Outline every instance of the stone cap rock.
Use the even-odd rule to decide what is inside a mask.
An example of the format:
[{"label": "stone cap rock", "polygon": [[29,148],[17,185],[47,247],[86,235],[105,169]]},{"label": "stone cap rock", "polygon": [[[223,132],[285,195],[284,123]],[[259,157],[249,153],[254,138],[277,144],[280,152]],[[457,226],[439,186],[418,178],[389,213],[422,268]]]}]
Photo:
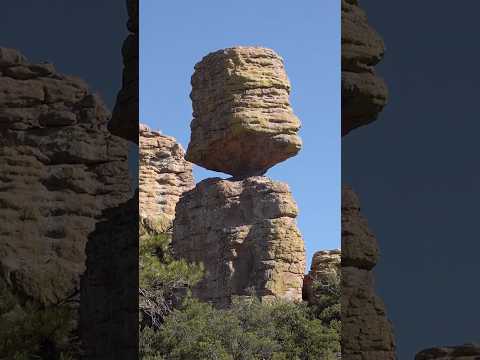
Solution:
[{"label": "stone cap rock", "polygon": [[261,175],[274,165],[297,154],[301,147],[301,141],[297,133],[300,128],[300,121],[294,114],[289,102],[290,84],[284,68],[283,59],[271,49],[259,47],[239,47],[220,50],[207,55],[197,64],[191,81],[192,85],[191,95],[193,111],[193,119],[191,123],[191,137],[186,156],[187,160],[205,168],[230,174],[236,177]]}]

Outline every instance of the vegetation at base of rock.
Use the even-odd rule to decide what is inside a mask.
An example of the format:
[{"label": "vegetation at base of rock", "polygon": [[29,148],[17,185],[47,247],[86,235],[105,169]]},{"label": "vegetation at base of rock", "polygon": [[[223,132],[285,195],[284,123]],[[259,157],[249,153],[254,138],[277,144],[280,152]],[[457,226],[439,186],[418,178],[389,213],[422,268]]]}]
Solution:
[{"label": "vegetation at base of rock", "polygon": [[144,227],[140,247],[140,311],[141,315],[140,334],[140,358],[146,360],[185,360],[189,359],[248,360],[285,360],[336,359],[340,349],[340,331],[339,280],[335,279],[328,283],[314,284],[318,289],[317,301],[313,304],[280,301],[262,302],[254,295],[243,297],[235,297],[231,306],[221,310],[191,297],[190,289],[203,277],[203,269],[201,265],[192,264],[174,258],[171,253],[169,233],[153,233]]},{"label": "vegetation at base of rock", "polygon": [[9,290],[4,283],[0,283],[0,359],[27,360],[34,359],[47,360],[64,360],[78,358],[79,344],[74,332],[75,325],[74,318],[74,311],[66,305],[41,306],[30,300],[22,301]]}]

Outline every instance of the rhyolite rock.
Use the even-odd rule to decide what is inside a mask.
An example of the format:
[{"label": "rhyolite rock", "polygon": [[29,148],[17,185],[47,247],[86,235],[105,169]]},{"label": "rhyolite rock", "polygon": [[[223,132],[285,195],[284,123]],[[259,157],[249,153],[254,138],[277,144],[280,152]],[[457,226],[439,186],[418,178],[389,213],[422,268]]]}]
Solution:
[{"label": "rhyolite rock", "polygon": [[181,145],[172,137],[163,135],[159,132],[150,130],[148,126],[141,124],[139,132],[139,209],[141,218],[149,222],[151,226],[157,225],[162,228],[157,230],[162,230],[171,225],[175,215],[175,207],[181,195],[186,191],[190,190],[195,187],[195,183],[192,173],[192,164],[186,161],[184,158],[185,153]]},{"label": "rhyolite rock", "polygon": [[94,230],[97,222],[101,221],[104,210],[115,207],[126,201],[132,196],[127,163],[127,141],[112,135],[106,128],[110,115],[100,99],[91,93],[85,83],[78,78],[58,73],[52,64],[32,64],[15,49],[0,48],[0,276],[18,293],[45,304],[56,303],[75,293],[79,286],[79,276],[85,269],[85,249],[88,237]]},{"label": "rhyolite rock", "polygon": [[283,59],[272,50],[259,47],[234,47],[210,53],[195,65],[195,71],[191,80],[192,87],[191,96],[193,108],[193,119],[191,123],[191,139],[187,149],[186,160],[208,169],[230,174],[236,177],[262,175],[272,166],[297,154],[301,147],[301,140],[297,134],[300,127],[300,121],[294,114],[289,102],[290,84],[285,71]]},{"label": "rhyolite rock", "polygon": [[240,180],[213,178],[202,181],[192,190],[185,193],[177,204],[172,243],[175,254],[191,262],[204,263],[207,276],[193,290],[194,295],[205,301],[210,301],[219,306],[228,305],[234,296],[249,296],[252,288],[260,298],[267,301],[278,298],[294,301],[301,300],[303,279],[305,268],[305,254],[304,243],[296,224],[298,210],[287,185],[261,176]]},{"label": "rhyolite rock", "polygon": [[342,135],[348,134],[351,130],[367,124],[376,119],[379,112],[381,112],[387,101],[388,93],[385,83],[375,72],[374,67],[383,57],[385,49],[383,40],[369,24],[365,13],[358,5],[358,0],[342,0],[342,12],[341,16],[342,38],[341,58],[342,64]]},{"label": "rhyolite rock", "polygon": [[138,18],[139,0],[127,0],[126,2],[129,18],[127,24],[129,33],[124,42],[121,52],[123,59],[123,67],[122,87],[118,93],[111,120],[108,125],[109,130],[114,134],[132,142],[138,144],[139,99],[139,78],[138,74],[139,68],[139,56],[138,51],[139,47]]},{"label": "rhyolite rock", "polygon": [[314,282],[325,283],[329,283],[341,273],[341,250],[337,249],[332,250],[324,250],[315,252],[312,258],[311,268],[308,274],[304,276],[303,289],[303,299],[310,304],[314,304],[321,295],[320,290],[314,287]]},{"label": "rhyolite rock", "polygon": [[416,354],[415,360],[476,360],[480,359],[480,345],[476,344],[466,344],[461,346],[441,347],[435,347],[423,350]]},{"label": "rhyolite rock", "polygon": [[342,274],[341,298],[342,326],[342,359],[351,360],[396,360],[395,350],[396,348],[392,325],[387,317],[385,307],[382,301],[375,293],[373,269],[378,258],[378,245],[376,239],[369,229],[366,220],[360,212],[360,206],[358,198],[349,186],[342,186]]}]

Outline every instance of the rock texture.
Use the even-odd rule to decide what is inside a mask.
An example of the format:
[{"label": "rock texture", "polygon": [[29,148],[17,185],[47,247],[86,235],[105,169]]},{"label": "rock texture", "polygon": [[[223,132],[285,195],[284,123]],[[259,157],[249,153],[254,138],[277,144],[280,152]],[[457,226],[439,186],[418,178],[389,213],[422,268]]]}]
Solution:
[{"label": "rock texture", "polygon": [[341,250],[336,249],[334,250],[328,250],[318,251],[314,253],[312,260],[310,272],[304,277],[303,288],[303,299],[310,304],[315,303],[317,296],[315,289],[312,286],[314,281],[327,282],[337,275],[341,273]]},{"label": "rock texture", "polygon": [[342,296],[341,300],[342,314],[342,359],[351,360],[386,360],[395,359],[395,343],[392,326],[386,315],[384,304],[375,293],[374,286],[374,278],[372,270],[378,260],[378,246],[375,238],[369,229],[366,219],[361,214],[359,201],[357,196],[347,185],[342,188]]},{"label": "rock texture", "polygon": [[175,207],[181,195],[186,191],[193,189],[195,185],[192,173],[192,164],[183,159],[185,154],[182,147],[173,137],[165,136],[158,132],[150,130],[147,125],[140,125],[139,138],[139,188],[140,192],[139,203],[140,216],[144,219],[148,219],[152,223],[160,222],[159,226],[164,226],[172,223],[175,215]]},{"label": "rock texture", "polygon": [[90,93],[86,84],[78,78],[59,74],[51,64],[32,64],[16,50],[0,48],[0,275],[12,286],[21,293],[44,303],[57,302],[72,294],[79,286],[79,276],[85,269],[85,248],[88,235],[93,232],[105,209],[116,207],[131,197],[131,192],[127,162],[127,142],[109,133],[106,126],[110,115],[99,98]]},{"label": "rock texture", "polygon": [[358,0],[342,0],[342,53],[341,57],[342,63],[342,135],[348,134],[351,130],[369,123],[374,120],[386,104],[388,93],[385,83],[375,73],[374,67],[383,57],[385,48],[382,39],[369,25],[365,13],[358,5]]},{"label": "rock texture", "polygon": [[304,244],[300,233],[296,225],[297,207],[286,184],[273,181],[265,177],[250,177],[243,180],[225,180],[218,178],[207,179],[197,184],[196,188],[184,194],[177,205],[172,244],[175,253],[191,262],[203,262],[207,273],[206,277],[194,290],[194,294],[201,299],[220,305],[227,305],[233,296],[249,295],[249,288],[254,288],[258,296],[264,300],[279,298],[291,300],[301,300],[302,285],[305,268],[305,257]]},{"label": "rock texture", "polygon": [[137,144],[138,144],[139,97],[139,78],[138,74],[139,64],[138,45],[139,47],[138,22],[138,14],[139,4],[138,0],[126,0],[129,19],[127,23],[127,27],[130,33],[124,41],[122,49],[123,63],[124,67],[123,72],[122,88],[117,95],[117,99],[108,128],[114,134]]},{"label": "rock texture", "polygon": [[205,168],[230,174],[236,177],[243,177],[255,175],[262,175],[272,166],[297,154],[301,147],[301,141],[297,134],[300,127],[300,121],[293,113],[289,102],[290,84],[284,69],[283,59],[270,49],[255,47],[234,47],[212,53],[203,58],[195,67],[195,72],[191,79],[192,87],[191,97],[193,108],[193,119],[191,125],[192,135],[187,151],[186,159]]},{"label": "rock texture", "polygon": [[480,345],[466,344],[461,346],[449,347],[436,347],[427,349],[420,352],[415,356],[415,360],[476,360],[480,359]]}]

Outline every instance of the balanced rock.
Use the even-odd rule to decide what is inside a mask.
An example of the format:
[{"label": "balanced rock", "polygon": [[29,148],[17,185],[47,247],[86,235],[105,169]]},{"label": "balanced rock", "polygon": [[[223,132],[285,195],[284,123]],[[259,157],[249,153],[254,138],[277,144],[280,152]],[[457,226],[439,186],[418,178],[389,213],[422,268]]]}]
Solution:
[{"label": "balanced rock", "polygon": [[5,281],[20,293],[43,303],[55,303],[71,295],[79,285],[79,277],[85,268],[85,248],[89,234],[94,231],[96,223],[102,220],[103,211],[117,206],[132,197],[127,162],[128,149],[127,141],[112,135],[106,128],[110,115],[100,99],[89,91],[87,85],[80,79],[58,73],[51,64],[32,64],[16,50],[0,48],[0,273]]},{"label": "balanced rock", "polygon": [[172,137],[166,136],[158,132],[150,130],[146,125],[141,124],[139,132],[139,205],[140,217],[150,222],[150,225],[164,227],[172,223],[175,216],[175,207],[181,195],[186,191],[190,190],[196,186],[192,174],[192,165],[184,159],[184,151],[181,145]]},{"label": "balanced rock", "polygon": [[358,0],[342,0],[342,12],[341,16],[342,38],[341,60],[342,64],[342,136],[347,134],[354,129],[374,121],[385,105],[388,97],[387,87],[382,79],[376,75],[374,67],[383,57],[385,49],[382,39],[368,23],[365,13],[358,5]]},{"label": "balanced rock", "polygon": [[301,147],[301,141],[297,133],[300,127],[300,121],[294,114],[289,102],[290,84],[285,71],[283,59],[272,50],[258,47],[234,47],[212,53],[203,58],[196,66],[191,80],[192,86],[191,96],[193,108],[193,119],[191,123],[191,139],[187,150],[186,159],[205,168],[230,174],[236,177],[243,177],[263,174],[272,166],[297,154]]},{"label": "balanced rock", "polygon": [[303,290],[303,299],[310,304],[315,303],[320,294],[318,290],[313,286],[315,282],[326,283],[330,282],[340,274],[341,270],[341,250],[337,249],[333,250],[324,250],[315,252],[312,259],[311,268],[310,272],[304,277]]},{"label": "balanced rock", "polygon": [[239,180],[214,178],[205,180],[197,184],[196,188],[184,194],[177,205],[172,244],[176,255],[188,261],[205,264],[206,275],[200,284],[194,288],[193,293],[201,299],[221,306],[229,304],[233,296],[242,296],[251,295],[251,289],[263,300],[278,298],[295,301],[301,300],[305,263],[304,243],[296,224],[298,210],[287,185],[264,177],[257,176]]},{"label": "balanced rock", "polygon": [[427,349],[420,352],[415,356],[415,360],[476,360],[480,359],[480,346],[473,344],[465,344],[465,345],[449,347],[436,347]]},{"label": "balanced rock", "polygon": [[375,294],[373,269],[378,257],[378,246],[375,238],[368,228],[367,222],[361,213],[358,198],[348,186],[343,186],[342,191],[342,283],[341,289],[342,293],[341,299],[342,319],[342,359],[350,360],[365,359],[392,360],[396,359],[395,352],[395,343],[392,326],[386,315],[385,307],[381,299]]}]

